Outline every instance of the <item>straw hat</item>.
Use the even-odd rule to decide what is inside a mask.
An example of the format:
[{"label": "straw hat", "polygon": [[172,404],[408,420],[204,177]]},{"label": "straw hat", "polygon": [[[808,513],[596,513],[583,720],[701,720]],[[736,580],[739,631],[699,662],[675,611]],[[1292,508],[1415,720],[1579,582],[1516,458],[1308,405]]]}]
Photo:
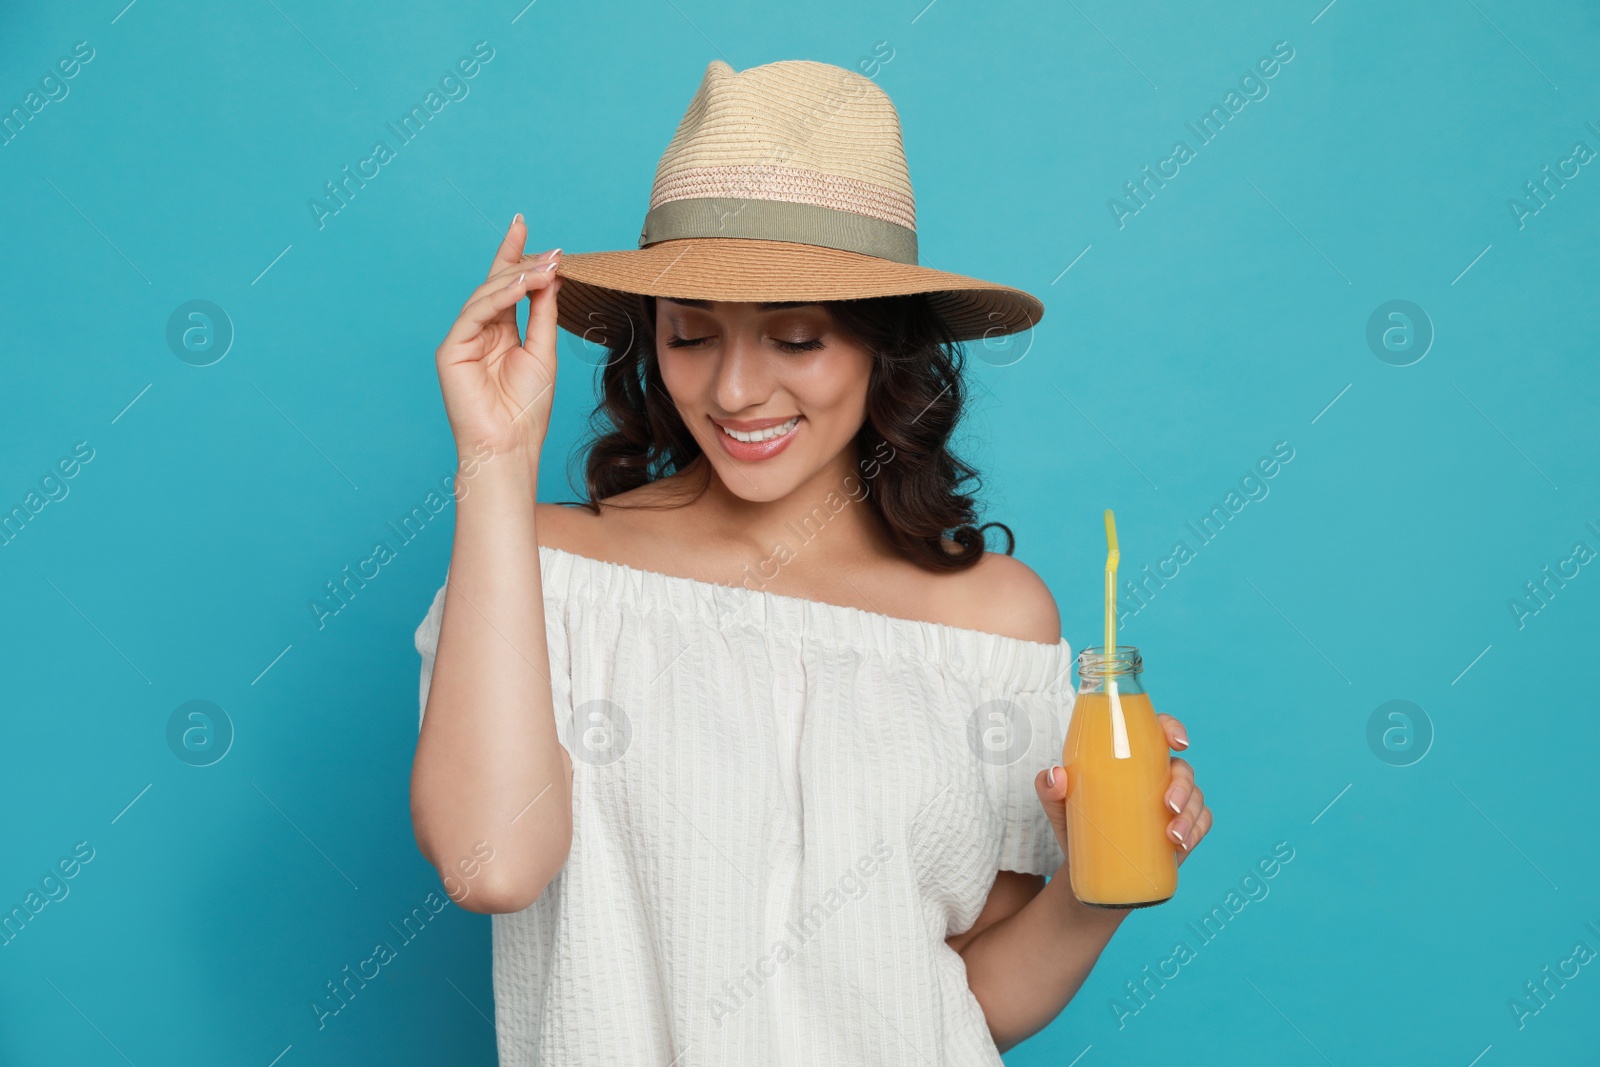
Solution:
[{"label": "straw hat", "polygon": [[650,201],[636,250],[564,253],[556,272],[563,279],[558,320],[560,327],[598,344],[624,342],[634,333],[638,294],[718,301],[821,301],[925,292],[957,341],[1000,336],[1029,329],[1045,311],[1039,299],[1016,288],[918,265],[914,199],[896,110],[886,93],[869,77],[834,65],[800,59],[775,62],[737,72],[723,60],[712,60],[656,170]]}]

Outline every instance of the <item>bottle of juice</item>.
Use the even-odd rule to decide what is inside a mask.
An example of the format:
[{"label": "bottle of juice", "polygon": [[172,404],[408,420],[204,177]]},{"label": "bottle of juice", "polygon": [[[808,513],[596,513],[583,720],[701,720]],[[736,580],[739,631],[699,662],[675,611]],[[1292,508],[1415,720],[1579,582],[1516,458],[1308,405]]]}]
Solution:
[{"label": "bottle of juice", "polygon": [[1078,659],[1079,687],[1060,762],[1068,777],[1067,807],[1070,885],[1076,897],[1085,904],[1111,908],[1137,908],[1161,903],[1173,897],[1177,883],[1176,845],[1165,833],[1173,814],[1162,799],[1170,780],[1170,747],[1141,681],[1142,661],[1137,647],[1117,645],[1108,657],[1104,646],[1083,648]]}]

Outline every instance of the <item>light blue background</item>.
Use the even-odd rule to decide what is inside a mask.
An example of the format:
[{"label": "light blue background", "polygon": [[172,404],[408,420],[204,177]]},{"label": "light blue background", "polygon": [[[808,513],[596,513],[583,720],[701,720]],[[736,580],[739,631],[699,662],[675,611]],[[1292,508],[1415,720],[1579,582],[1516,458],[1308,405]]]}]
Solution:
[{"label": "light blue background", "polygon": [[[1267,4],[708,3],[227,4],[111,1],[0,13],[0,110],[10,111],[79,40],[95,57],[0,153],[0,231],[5,237],[0,504],[9,511],[81,440],[95,456],[0,554],[5,756],[0,908],[11,909],[80,840],[96,855],[0,954],[0,1063],[106,1064],[492,1063],[489,919],[448,907],[320,1032],[309,1004],[439,884],[412,841],[407,803],[419,666],[411,637],[445,571],[454,511],[444,512],[320,631],[306,604],[453,470],[432,354],[516,210],[531,219],[533,250],[633,248],[658,158],[711,58],[744,68],[790,57],[854,66],[886,41],[894,56],[877,76],[900,110],[917,199],[922,263],[1025,287],[1048,307],[1023,356],[974,354],[966,455],[985,472],[988,514],[1018,532],[1017,554],[1049,581],[1074,646],[1098,642],[1103,508],[1117,511],[1126,574],[1167,557],[1180,539],[1197,551],[1120,634],[1144,650],[1156,704],[1184,720],[1215,823],[1168,906],[1131,915],[1076,998],[1047,1031],[1006,1056],[1009,1063],[1507,1064],[1573,1062],[1595,1049],[1600,964],[1590,963],[1519,1029],[1507,1002],[1583,943],[1600,951],[1593,787],[1600,566],[1588,564],[1520,627],[1507,602],[1582,542],[1600,549],[1595,417],[1600,163],[1589,163],[1520,228],[1506,202],[1580,140],[1600,151],[1599,15],[1581,3]],[[306,203],[482,40],[494,60],[322,230]],[[1106,202],[1157,160],[1279,40],[1295,58],[1120,230]],[[195,698],[221,705],[237,733],[225,759],[201,769],[175,759],[164,732],[175,707]],[[592,369],[566,349],[541,491],[564,500],[566,456],[588,413]],[[199,298],[225,308],[237,335],[226,358],[205,368],[178,360],[164,338],[174,308]],[[1368,316],[1393,298],[1420,304],[1437,335],[1421,362],[1393,367],[1367,347]],[[1397,768],[1368,748],[1368,718],[1396,698],[1421,706],[1435,734],[1425,759]],[[1206,546],[1187,530],[1282,440],[1295,458]],[[1295,858],[1205,946],[1188,929],[1281,841]],[[1120,1028],[1109,1003],[1182,938],[1197,956]]]}]

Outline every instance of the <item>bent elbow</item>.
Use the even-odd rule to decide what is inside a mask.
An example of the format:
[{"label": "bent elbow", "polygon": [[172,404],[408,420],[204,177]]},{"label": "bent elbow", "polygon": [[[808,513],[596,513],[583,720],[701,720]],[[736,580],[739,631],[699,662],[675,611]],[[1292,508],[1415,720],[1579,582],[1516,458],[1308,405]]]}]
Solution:
[{"label": "bent elbow", "polygon": [[458,904],[462,909],[480,914],[509,914],[524,910],[532,905],[538,898],[541,893],[527,893],[516,888],[508,889],[478,887],[469,892]]},{"label": "bent elbow", "polygon": [[469,875],[464,871],[446,876],[447,869],[436,866],[448,889],[452,884],[459,890],[451,897],[460,908],[482,914],[506,914],[524,910],[536,902],[565,867],[571,849],[572,837],[570,822],[558,827],[550,827],[537,846],[527,851],[504,849],[476,866]]},{"label": "bent elbow", "polygon": [[561,868],[548,871],[533,871],[519,877],[482,877],[469,886],[464,896],[456,902],[459,908],[481,914],[507,914],[522,911],[533,905],[542,895]]}]

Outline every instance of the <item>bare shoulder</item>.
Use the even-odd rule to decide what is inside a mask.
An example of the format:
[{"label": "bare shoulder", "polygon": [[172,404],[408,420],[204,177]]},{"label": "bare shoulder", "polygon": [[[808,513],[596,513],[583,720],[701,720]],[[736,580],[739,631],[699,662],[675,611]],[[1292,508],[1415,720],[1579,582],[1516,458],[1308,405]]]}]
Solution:
[{"label": "bare shoulder", "polygon": [[538,545],[575,554],[621,561],[630,560],[636,555],[638,543],[649,540],[651,532],[661,525],[650,506],[664,498],[659,483],[652,483],[598,501],[599,514],[583,505],[548,503],[536,503],[535,519]]},{"label": "bare shoulder", "polygon": [[582,506],[542,502],[536,504],[535,516],[536,536],[539,545],[579,555],[594,555],[601,547],[601,539],[606,530],[601,517]]},{"label": "bare shoulder", "polygon": [[965,627],[1039,643],[1057,644],[1061,637],[1059,608],[1049,587],[1029,566],[1012,556],[986,551],[977,564],[961,574],[957,586],[955,611],[969,620]]}]

